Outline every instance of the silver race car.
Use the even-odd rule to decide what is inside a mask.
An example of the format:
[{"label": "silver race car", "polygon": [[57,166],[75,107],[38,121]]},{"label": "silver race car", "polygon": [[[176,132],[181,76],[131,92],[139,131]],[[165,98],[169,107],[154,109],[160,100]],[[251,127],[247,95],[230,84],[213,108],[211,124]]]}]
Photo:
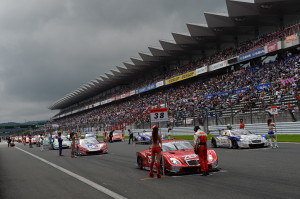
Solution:
[{"label": "silver race car", "polygon": [[214,136],[211,140],[212,146],[216,148],[218,147],[233,148],[235,149],[240,148],[248,148],[265,147],[269,145],[267,136],[262,134],[255,134],[249,131],[250,130],[240,129],[234,129],[232,130],[224,130],[220,132],[220,135]]}]

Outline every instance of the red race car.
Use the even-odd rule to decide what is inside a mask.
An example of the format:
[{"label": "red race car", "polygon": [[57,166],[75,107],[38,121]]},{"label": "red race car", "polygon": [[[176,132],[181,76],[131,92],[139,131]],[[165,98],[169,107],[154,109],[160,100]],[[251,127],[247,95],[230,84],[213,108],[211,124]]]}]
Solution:
[{"label": "red race car", "polygon": [[[172,140],[162,140],[163,148],[163,156],[165,168],[165,172],[168,173],[178,174],[183,173],[189,173],[200,172],[200,168],[199,159],[197,154],[195,154],[194,149],[192,145],[189,141],[183,140],[174,139]],[[149,169],[151,160],[151,148],[140,152],[136,152],[137,158],[137,164],[140,169]],[[218,160],[217,155],[215,151],[209,149],[207,153],[208,153],[208,166],[210,171],[216,170],[218,166]]]},{"label": "red race car", "polygon": [[75,145],[76,151],[74,152],[78,155],[82,155],[95,154],[108,153],[107,144],[103,142],[100,142],[94,138],[89,138],[87,139],[82,139],[78,140],[78,141]]},{"label": "red race car", "polygon": [[[115,132],[113,134],[112,141],[115,142],[119,141],[123,141],[123,138],[121,133]],[[108,134],[106,139],[109,140],[109,134]]]}]

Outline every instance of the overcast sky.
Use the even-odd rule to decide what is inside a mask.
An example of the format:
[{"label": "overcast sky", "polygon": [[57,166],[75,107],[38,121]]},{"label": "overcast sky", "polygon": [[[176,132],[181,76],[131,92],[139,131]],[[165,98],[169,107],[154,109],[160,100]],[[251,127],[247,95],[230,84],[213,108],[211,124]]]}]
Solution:
[{"label": "overcast sky", "polygon": [[148,46],[159,47],[159,39],[172,40],[171,32],[187,33],[186,23],[205,23],[204,11],[217,12],[225,12],[225,0],[12,0],[0,0],[0,123],[7,122],[20,122],[36,120],[47,120],[58,111],[50,111],[47,107],[60,98],[84,84],[118,66],[122,66],[122,62],[130,61],[130,57],[139,57],[137,52],[148,52]]}]

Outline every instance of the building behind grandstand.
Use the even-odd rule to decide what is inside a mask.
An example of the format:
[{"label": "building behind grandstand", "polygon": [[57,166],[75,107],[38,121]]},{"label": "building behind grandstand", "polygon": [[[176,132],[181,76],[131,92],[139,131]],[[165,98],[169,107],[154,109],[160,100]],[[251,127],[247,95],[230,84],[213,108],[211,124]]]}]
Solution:
[{"label": "building behind grandstand", "polygon": [[102,128],[123,128],[129,125],[133,128],[145,128],[151,125],[148,112],[150,108],[168,107],[170,120],[173,125],[216,124],[238,123],[241,118],[248,123],[265,122],[270,115],[268,110],[270,106],[278,106],[279,112],[277,121],[297,121],[299,111],[298,104],[299,60],[300,2],[295,0],[257,0],[250,2],[226,0],[228,13],[204,13],[207,24],[186,24],[190,33],[172,33],[174,41],[166,41],[160,40],[161,47],[148,47],[150,53],[139,53],[140,58],[130,58],[132,62],[126,62],[107,73],[73,91],[49,106],[50,110],[59,109],[59,113],[52,118],[61,125],[77,127],[82,126],[96,126]]}]

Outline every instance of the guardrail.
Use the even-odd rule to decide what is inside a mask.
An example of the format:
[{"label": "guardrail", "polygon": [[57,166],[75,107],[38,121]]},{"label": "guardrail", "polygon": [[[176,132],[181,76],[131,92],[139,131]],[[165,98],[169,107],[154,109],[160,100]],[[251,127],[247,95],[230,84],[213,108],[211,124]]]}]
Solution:
[{"label": "guardrail", "polygon": [[[280,122],[276,123],[276,132],[279,134],[300,134],[300,122]],[[268,127],[266,123],[257,123],[255,124],[245,124],[245,129],[252,131],[250,132],[259,133],[265,133],[265,135],[268,131]],[[194,134],[193,127],[174,127],[171,132],[172,135],[192,135]],[[226,129],[227,129],[227,125],[216,125],[214,126],[209,126],[209,130],[210,134],[218,134],[219,130]],[[131,130],[135,133],[137,132],[141,132],[145,131],[149,132],[153,131],[150,129],[135,129]],[[165,134],[168,132],[167,128],[162,128],[160,129],[161,133]],[[235,124],[231,126],[234,128],[239,128],[239,124]]]}]

